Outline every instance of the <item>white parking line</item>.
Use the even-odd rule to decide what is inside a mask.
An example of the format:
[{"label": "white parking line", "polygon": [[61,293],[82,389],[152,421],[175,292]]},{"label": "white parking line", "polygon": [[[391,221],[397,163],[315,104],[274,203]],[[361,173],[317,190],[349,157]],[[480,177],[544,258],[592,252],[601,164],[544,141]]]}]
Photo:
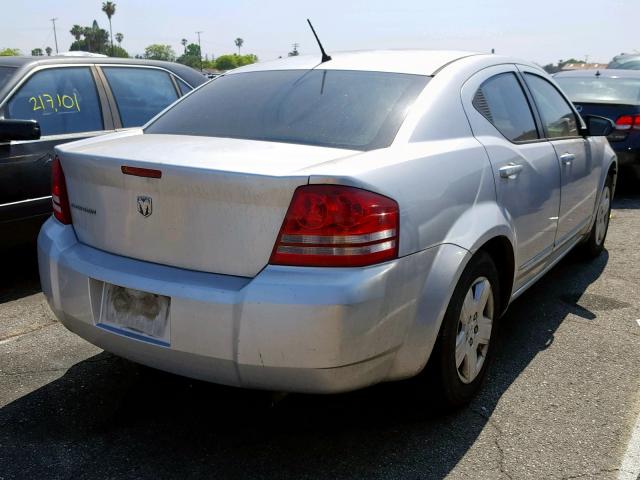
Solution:
[{"label": "white parking line", "polygon": [[640,417],[639,415],[633,431],[618,474],[618,480],[638,480],[640,477]]}]

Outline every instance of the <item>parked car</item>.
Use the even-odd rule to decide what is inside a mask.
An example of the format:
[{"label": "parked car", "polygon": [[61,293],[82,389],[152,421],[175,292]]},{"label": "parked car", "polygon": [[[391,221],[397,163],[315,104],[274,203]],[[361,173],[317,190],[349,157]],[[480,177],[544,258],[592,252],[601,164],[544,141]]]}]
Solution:
[{"label": "parked car", "polygon": [[627,69],[640,70],[640,54],[630,54],[622,54],[615,57],[613,59],[609,64],[607,68],[612,69]]},{"label": "parked car", "polygon": [[619,165],[635,174],[635,178],[640,178],[640,70],[594,70],[562,72],[555,75],[555,79],[575,105],[577,110],[584,115],[597,115],[606,117],[615,122],[616,129],[607,137],[617,154]]},{"label": "parked car", "polygon": [[[50,165],[54,146],[69,141],[99,135],[121,129],[140,126],[182,95],[206,81],[198,72],[182,65],[166,62],[88,57],[0,57],[0,247],[35,240],[41,224],[51,215],[50,184]],[[36,120],[40,128],[34,124],[23,120]]]},{"label": "parked car", "polygon": [[440,51],[381,51],[337,54],[321,64],[315,56],[291,58],[235,69],[187,96],[143,128],[57,147],[53,180],[54,215],[39,232],[38,251],[42,289],[55,315],[72,331],[105,350],[163,370],[227,385],[295,392],[339,392],[418,375],[430,358],[439,377],[439,391],[452,406],[464,403],[479,389],[492,353],[497,322],[508,305],[577,245],[593,257],[603,250],[616,174],[616,157],[604,136],[613,128],[607,119],[579,115],[552,79],[540,67],[515,59],[493,55]]}]

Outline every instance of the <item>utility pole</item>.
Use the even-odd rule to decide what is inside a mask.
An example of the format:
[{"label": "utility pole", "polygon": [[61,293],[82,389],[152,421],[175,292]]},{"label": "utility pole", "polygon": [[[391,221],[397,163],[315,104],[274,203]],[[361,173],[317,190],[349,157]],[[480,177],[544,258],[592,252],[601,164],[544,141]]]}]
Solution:
[{"label": "utility pole", "polygon": [[53,26],[54,38],[55,42],[56,54],[58,54],[58,45],[57,40],[56,27],[55,23],[58,18],[53,18],[51,19]]},{"label": "utility pole", "polygon": [[200,67],[201,73],[203,69],[202,66],[202,55],[200,35],[204,31],[198,31],[194,33],[196,33],[198,37],[199,55],[200,62]]}]

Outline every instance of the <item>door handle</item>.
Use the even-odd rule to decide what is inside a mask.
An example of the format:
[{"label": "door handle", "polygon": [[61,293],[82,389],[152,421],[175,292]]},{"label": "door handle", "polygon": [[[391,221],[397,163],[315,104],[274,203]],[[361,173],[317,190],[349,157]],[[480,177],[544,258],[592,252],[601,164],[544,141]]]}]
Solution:
[{"label": "door handle", "polygon": [[499,173],[502,178],[511,179],[516,178],[519,173],[523,170],[523,166],[518,164],[510,164],[505,166],[504,166],[499,169]]},{"label": "door handle", "polygon": [[572,161],[575,160],[575,155],[570,153],[566,153],[562,155],[561,154],[560,159],[563,165],[571,165]]}]

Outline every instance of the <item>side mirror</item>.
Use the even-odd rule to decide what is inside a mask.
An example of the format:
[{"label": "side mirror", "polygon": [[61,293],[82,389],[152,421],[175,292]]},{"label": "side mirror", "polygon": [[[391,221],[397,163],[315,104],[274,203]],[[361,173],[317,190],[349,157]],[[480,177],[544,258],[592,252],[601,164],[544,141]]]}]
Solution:
[{"label": "side mirror", "polygon": [[41,136],[41,131],[39,123],[34,120],[1,119],[0,119],[0,141],[23,140],[38,140]]},{"label": "side mirror", "polygon": [[611,134],[615,129],[615,125],[613,121],[607,118],[601,116],[593,115],[585,115],[582,117],[586,124],[586,128],[582,133],[586,136],[607,136]]}]

